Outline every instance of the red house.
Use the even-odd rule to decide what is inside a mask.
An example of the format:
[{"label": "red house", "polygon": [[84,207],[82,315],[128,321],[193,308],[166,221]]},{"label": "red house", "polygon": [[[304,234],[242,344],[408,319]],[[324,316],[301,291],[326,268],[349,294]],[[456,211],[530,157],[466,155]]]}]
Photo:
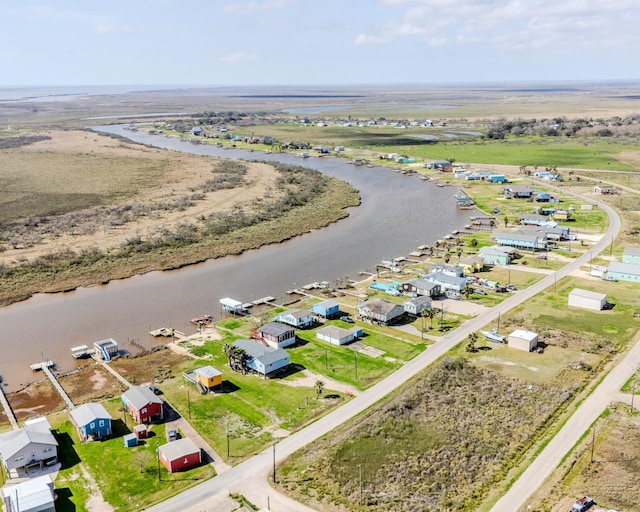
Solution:
[{"label": "red house", "polygon": [[144,424],[156,422],[163,419],[163,403],[148,387],[142,386],[131,386],[121,397],[122,402],[136,422],[139,424]]},{"label": "red house", "polygon": [[181,471],[197,466],[202,463],[201,451],[191,439],[187,438],[183,438],[170,442],[159,447],[158,452],[159,459],[170,473]]}]

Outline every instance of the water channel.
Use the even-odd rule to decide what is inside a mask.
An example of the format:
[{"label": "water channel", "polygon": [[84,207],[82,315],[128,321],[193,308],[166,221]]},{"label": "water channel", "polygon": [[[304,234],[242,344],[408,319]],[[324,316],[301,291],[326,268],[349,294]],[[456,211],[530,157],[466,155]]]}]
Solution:
[{"label": "water channel", "polygon": [[286,290],[313,282],[325,280],[334,283],[336,279],[357,279],[360,270],[372,270],[379,261],[407,255],[421,244],[429,244],[467,223],[471,212],[456,210],[454,195],[458,190],[453,187],[439,187],[433,182],[401,174],[385,168],[350,165],[345,159],[312,157],[303,159],[287,154],[269,154],[194,144],[163,136],[125,130],[121,124],[98,129],[166,149],[216,157],[286,162],[310,167],[349,182],[361,192],[362,205],[352,209],[347,219],[280,244],[271,245],[236,256],[222,258],[172,271],[150,273],[66,293],[37,295],[26,301],[0,309],[0,371],[6,391],[14,391],[41,376],[31,372],[29,364],[48,358],[54,360],[59,371],[73,370],[76,363],[71,356],[69,348],[113,337],[124,350],[129,348],[128,340],[135,340],[147,348],[158,342],[148,334],[150,330],[166,326],[191,334],[196,331],[188,319],[205,313],[220,316],[219,300],[225,296],[246,302],[267,296],[275,296],[278,301],[286,301]]}]

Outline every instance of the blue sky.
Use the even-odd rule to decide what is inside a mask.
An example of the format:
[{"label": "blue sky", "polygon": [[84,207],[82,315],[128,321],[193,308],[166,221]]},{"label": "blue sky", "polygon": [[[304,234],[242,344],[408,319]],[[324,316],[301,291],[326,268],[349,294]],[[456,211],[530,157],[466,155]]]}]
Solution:
[{"label": "blue sky", "polygon": [[639,79],[640,0],[141,0],[88,1],[84,0],[0,1],[0,86],[23,85],[109,85],[113,84],[252,85],[331,85],[553,80]]}]

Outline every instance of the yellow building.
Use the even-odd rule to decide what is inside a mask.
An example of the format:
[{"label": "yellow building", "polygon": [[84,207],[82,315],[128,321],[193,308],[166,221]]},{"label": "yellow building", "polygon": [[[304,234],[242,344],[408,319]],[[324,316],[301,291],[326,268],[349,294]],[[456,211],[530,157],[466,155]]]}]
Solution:
[{"label": "yellow building", "polygon": [[222,373],[216,369],[211,366],[205,366],[196,369],[194,371],[196,379],[200,384],[207,388],[212,388],[218,386],[222,384]]}]

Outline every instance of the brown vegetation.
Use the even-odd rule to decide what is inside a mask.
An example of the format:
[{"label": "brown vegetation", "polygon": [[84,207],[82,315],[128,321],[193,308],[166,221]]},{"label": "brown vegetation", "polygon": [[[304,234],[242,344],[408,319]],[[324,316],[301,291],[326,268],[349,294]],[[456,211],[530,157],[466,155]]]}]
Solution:
[{"label": "brown vegetation", "polygon": [[[324,439],[302,450],[285,462],[279,472],[281,487],[297,499],[308,502],[322,510],[374,510],[379,511],[474,510],[493,485],[504,478],[507,472],[535,440],[536,434],[562,403],[571,397],[575,390],[573,386],[537,386],[533,391],[522,380],[507,378],[496,372],[478,368],[463,359],[448,358],[397,394]],[[362,508],[356,504],[360,502],[359,474],[362,470]]]}]

